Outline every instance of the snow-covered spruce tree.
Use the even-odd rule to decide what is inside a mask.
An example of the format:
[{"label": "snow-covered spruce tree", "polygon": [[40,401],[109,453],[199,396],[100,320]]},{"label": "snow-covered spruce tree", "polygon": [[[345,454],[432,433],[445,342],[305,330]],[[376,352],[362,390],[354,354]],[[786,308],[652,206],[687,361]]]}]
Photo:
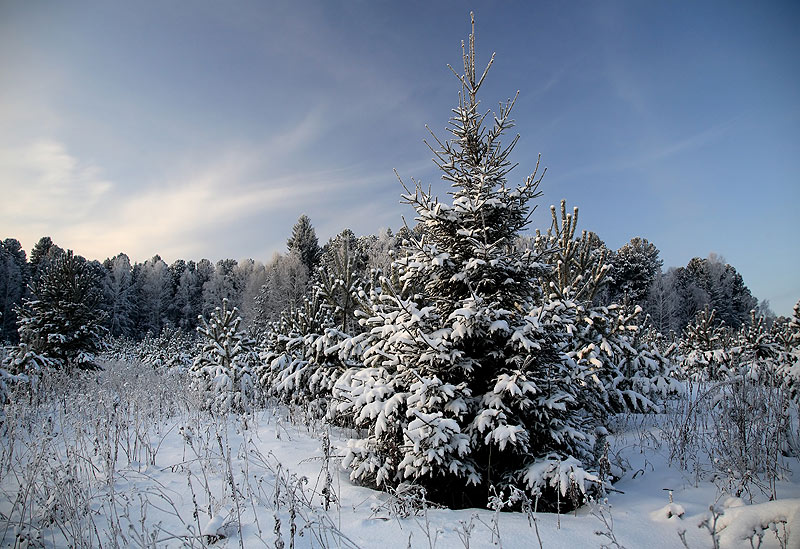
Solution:
[{"label": "snow-covered spruce tree", "polygon": [[202,339],[200,355],[195,359],[191,369],[196,385],[206,395],[206,406],[216,412],[232,411],[238,413],[251,412],[254,404],[256,387],[253,370],[257,360],[253,342],[240,327],[241,319],[237,308],[229,308],[228,300],[223,298],[221,307],[217,307],[207,319],[199,317],[198,333]]},{"label": "snow-covered spruce tree", "polygon": [[358,331],[358,324],[355,319],[354,313],[358,305],[357,294],[364,284],[365,273],[368,256],[364,248],[364,242],[359,240],[350,229],[345,229],[338,235],[330,240],[324,248],[321,257],[321,266],[316,273],[317,281],[314,291],[320,295],[342,331],[352,334]]},{"label": "snow-covered spruce tree", "polygon": [[20,340],[34,353],[43,355],[52,360],[54,365],[63,369],[96,369],[95,356],[107,331],[104,327],[106,313],[100,309],[101,291],[98,283],[92,276],[84,259],[69,250],[49,260],[30,290],[32,295],[25,299],[18,311]]},{"label": "snow-covered spruce tree", "polygon": [[462,90],[448,129],[453,137],[433,148],[443,179],[451,184],[450,202],[441,202],[417,182],[402,198],[415,208],[421,236],[409,235],[404,256],[394,263],[399,275],[395,285],[386,276],[361,297],[372,304],[360,311],[362,325],[370,331],[363,338],[363,367],[348,370],[336,384],[333,416],[351,418],[366,431],[366,437],[350,441],[344,462],[354,480],[383,487],[411,481],[425,486],[430,497],[456,507],[486,503],[490,487],[515,487],[540,496],[540,505],[551,504],[589,489],[596,479],[587,471],[592,457],[592,427],[577,409],[576,386],[572,384],[555,347],[556,336],[529,314],[540,295],[533,281],[542,269],[530,251],[522,252],[514,246],[519,233],[528,223],[541,179],[536,171],[519,186],[507,186],[506,178],[512,168],[509,157],[518,139],[503,147],[500,138],[513,125],[510,114],[514,101],[509,99],[492,117],[479,111],[477,95],[492,62],[481,75],[475,72],[474,28],[463,54],[464,74],[457,74]]}]

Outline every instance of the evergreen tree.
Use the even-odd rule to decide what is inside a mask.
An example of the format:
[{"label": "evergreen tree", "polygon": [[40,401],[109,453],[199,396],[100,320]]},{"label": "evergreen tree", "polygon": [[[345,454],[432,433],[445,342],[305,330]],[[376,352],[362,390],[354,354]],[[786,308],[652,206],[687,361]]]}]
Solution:
[{"label": "evergreen tree", "polygon": [[778,372],[783,379],[783,384],[791,398],[800,402],[800,300],[794,306],[792,318],[779,317],[773,324],[770,330],[771,338],[776,344],[779,353],[778,364]]},{"label": "evergreen tree", "polygon": [[540,293],[533,282],[542,271],[532,252],[519,252],[515,241],[532,213],[531,201],[539,196],[537,171],[518,186],[507,186],[506,177],[512,168],[509,157],[518,139],[503,147],[501,135],[514,125],[509,115],[515,101],[509,100],[492,117],[480,112],[477,95],[489,67],[480,75],[475,72],[474,28],[463,56],[465,73],[458,75],[462,90],[448,130],[453,137],[433,150],[444,180],[451,184],[451,200],[443,203],[418,183],[404,195],[404,201],[415,208],[421,228],[418,239],[410,230],[404,255],[396,261],[396,284],[386,275],[359,295],[364,302],[358,314],[366,331],[350,346],[361,355],[364,367],[348,369],[334,388],[334,416],[352,418],[368,435],[350,442],[344,462],[353,479],[385,486],[409,480],[424,485],[434,499],[461,506],[485,502],[490,486],[517,486],[553,504],[568,491],[581,493],[598,480],[585,469],[592,458],[592,429],[577,409],[576,386],[571,382],[554,341],[557,334],[541,324],[533,312]]},{"label": "evergreen tree", "polygon": [[201,355],[195,360],[191,370],[197,384],[206,396],[206,404],[209,409],[221,412],[232,411],[238,413],[251,412],[255,399],[255,383],[253,367],[257,358],[254,349],[254,344],[240,328],[241,318],[237,308],[229,308],[228,299],[223,299],[221,306],[216,308],[207,320],[200,316],[197,331],[202,339]]},{"label": "evergreen tree", "polygon": [[312,298],[307,298],[301,306],[290,308],[282,313],[279,321],[272,323],[267,331],[260,355],[262,365],[258,372],[259,382],[269,393],[286,402],[303,406],[308,410],[323,415],[329,403],[335,381],[352,363],[343,358],[337,350],[352,341],[336,327],[330,313],[317,292]]},{"label": "evergreen tree", "polygon": [[659,251],[655,245],[640,237],[636,237],[616,251],[611,263],[612,267],[610,273],[611,278],[610,291],[612,299],[619,303],[627,300],[634,304],[642,304],[645,300],[652,285],[658,274],[660,274],[663,262],[659,257]]},{"label": "evergreen tree", "polygon": [[712,253],[707,259],[693,258],[685,268],[677,268],[675,274],[675,286],[679,299],[679,321],[681,328],[685,326],[707,305],[716,310],[717,319],[723,322],[732,329],[737,329],[750,319],[750,311],[756,308],[758,303],[744,283],[740,274],[720,257]]},{"label": "evergreen tree", "polygon": [[214,306],[207,306],[205,299],[204,289],[207,282],[209,282],[214,275],[215,271],[215,265],[209,260],[204,258],[197,262],[195,270],[196,280],[195,292],[193,298],[193,307],[199,317],[201,315],[206,316],[214,310]]},{"label": "evergreen tree", "polygon": [[188,332],[194,330],[196,326],[197,319],[200,313],[200,309],[197,305],[195,297],[198,293],[197,276],[195,272],[194,263],[190,261],[180,275],[176,289],[174,302],[176,326],[182,330]]},{"label": "evergreen tree", "polygon": [[579,211],[576,206],[571,213],[567,213],[566,201],[562,200],[560,206],[560,216],[557,215],[555,206],[551,206],[551,226],[544,235],[537,229],[533,247],[551,267],[542,276],[542,291],[558,299],[571,299],[592,303],[608,281],[608,272],[612,268],[608,260],[608,250],[594,232],[582,231],[580,238],[576,238]]},{"label": "evergreen tree", "polygon": [[368,256],[363,246],[365,242],[357,238],[350,229],[345,229],[327,243],[323,250],[321,258],[321,266],[318,273],[319,284],[317,290],[331,311],[336,322],[342,331],[353,334],[357,329],[357,323],[354,315],[357,304],[355,295],[363,284]]},{"label": "evergreen tree", "polygon": [[64,253],[63,249],[53,243],[52,239],[48,236],[44,236],[38,241],[31,251],[29,262],[30,277],[31,283],[36,283],[41,273],[52,260]]},{"label": "evergreen tree", "polygon": [[32,295],[24,300],[22,307],[18,309],[20,339],[35,353],[39,353],[54,360],[59,367],[69,370],[73,368],[95,369],[94,356],[99,349],[105,332],[104,324],[106,315],[100,308],[101,292],[90,272],[85,260],[69,251],[51,260],[32,287]]},{"label": "evergreen tree", "polygon": [[730,334],[724,322],[719,321],[716,315],[716,310],[707,305],[704,309],[698,312],[693,322],[689,323],[685,328],[682,341],[683,359],[683,367],[687,374],[703,379],[717,380],[723,378],[728,372],[731,366],[730,341]]},{"label": "evergreen tree", "polygon": [[18,339],[16,307],[20,304],[24,295],[28,277],[26,259],[26,255],[19,242],[11,237],[0,242],[0,342],[16,343]]},{"label": "evergreen tree", "polygon": [[169,304],[167,310],[167,318],[170,326],[179,327],[180,325],[181,311],[177,304],[177,293],[182,275],[187,268],[186,260],[178,259],[171,263],[168,267],[171,280],[171,294],[173,298]]},{"label": "evergreen tree", "polygon": [[555,332],[559,352],[563,364],[572,379],[579,382],[584,389],[578,397],[581,409],[591,412],[596,422],[603,426],[611,414],[626,411],[642,412],[656,409],[655,399],[679,390],[672,364],[641,336],[641,307],[629,303],[600,305],[597,299],[611,279],[608,275],[612,268],[605,245],[593,233],[585,231],[577,238],[578,207],[569,214],[562,200],[559,217],[551,206],[552,225],[545,236],[538,231],[534,245],[550,268],[541,278],[545,304],[537,312],[538,317]]},{"label": "evergreen tree", "polygon": [[290,253],[296,253],[307,269],[310,278],[315,273],[318,265],[321,252],[316,234],[309,217],[303,213],[298,219],[292,230],[292,234],[287,243],[287,247]]}]

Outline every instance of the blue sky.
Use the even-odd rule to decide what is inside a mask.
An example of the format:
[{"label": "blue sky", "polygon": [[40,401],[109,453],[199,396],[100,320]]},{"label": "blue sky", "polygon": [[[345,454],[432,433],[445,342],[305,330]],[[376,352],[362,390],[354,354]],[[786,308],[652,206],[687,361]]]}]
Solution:
[{"label": "blue sky", "polygon": [[534,227],[547,228],[550,205],[564,198],[581,209],[581,228],[596,231],[612,249],[639,235],[657,244],[666,266],[685,265],[691,257],[719,253],[735,266],[758,299],[769,299],[775,312],[787,315],[800,295],[800,249],[797,216],[800,198],[800,4],[793,2],[362,2],[0,2],[0,237],[17,237],[28,251],[43,234],[87,257],[102,259],[122,251],[139,261],[158,253],[167,260],[234,257],[265,260],[282,249],[297,216],[308,213],[322,241],[348,226],[360,235],[398,226],[413,213],[399,203],[400,188],[392,169],[446,192],[423,142],[426,123],[441,137],[459,88],[446,64],[460,64],[460,43],[469,33],[469,10],[476,11],[478,61],[498,54],[481,99],[488,110],[520,90],[514,117],[521,137],[513,158],[520,164],[511,177],[522,181],[540,153],[548,170]]}]

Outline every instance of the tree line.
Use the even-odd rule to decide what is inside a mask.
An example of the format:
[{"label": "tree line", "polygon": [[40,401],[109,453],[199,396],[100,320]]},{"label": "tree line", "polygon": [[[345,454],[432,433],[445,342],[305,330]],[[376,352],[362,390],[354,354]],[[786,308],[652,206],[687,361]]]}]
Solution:
[{"label": "tree line", "polygon": [[[347,228],[320,247],[311,219],[303,214],[292,229],[285,253],[277,253],[266,264],[250,259],[241,260],[225,259],[213,263],[207,259],[196,261],[179,259],[168,265],[158,254],[142,263],[133,263],[124,252],[100,262],[75,256],[96,294],[97,310],[103,314],[102,325],[110,336],[141,339],[148,334],[157,335],[164,329],[175,329],[194,334],[200,316],[206,317],[226,299],[241,312],[245,327],[257,333],[279,318],[282,311],[302,305],[316,280],[327,285],[331,298],[347,318],[349,293],[345,288],[366,277],[372,269],[386,270],[401,249],[403,239],[418,229],[382,230],[377,235],[359,236]],[[766,301],[758,303],[735,268],[713,253],[706,258],[695,257],[684,267],[673,267],[663,272],[658,248],[646,239],[637,236],[617,250],[609,250],[594,233],[590,233],[608,264],[608,284],[592,299],[599,304],[627,301],[641,306],[656,329],[663,334],[680,333],[707,306],[716,310],[716,319],[734,329],[748,322],[750,310],[755,309],[769,320],[775,317]],[[10,238],[0,241],[0,340],[12,344],[19,342],[18,309],[26,298],[34,298],[41,278],[56,258],[67,253],[48,237],[42,237],[27,256],[17,239]],[[533,247],[536,236],[524,235],[517,240],[520,247]]]}]

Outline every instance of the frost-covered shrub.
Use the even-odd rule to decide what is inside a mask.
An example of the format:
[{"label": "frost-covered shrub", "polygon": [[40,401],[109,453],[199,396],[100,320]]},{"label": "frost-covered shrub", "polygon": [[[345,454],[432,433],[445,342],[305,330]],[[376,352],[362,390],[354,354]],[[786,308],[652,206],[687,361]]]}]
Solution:
[{"label": "frost-covered shrub", "polygon": [[37,353],[30,349],[26,343],[20,343],[19,345],[0,348],[0,406],[11,400],[14,388],[18,388],[27,393],[30,399],[37,393],[40,378],[47,370],[53,368],[53,361],[47,357]]},{"label": "frost-covered shrub", "polygon": [[714,311],[707,309],[698,314],[695,322],[688,327],[680,344],[683,365],[689,375],[687,399],[674,403],[671,422],[664,431],[664,437],[669,445],[671,458],[694,473],[697,478],[710,477],[724,490],[739,496],[751,495],[755,490],[776,498],[775,483],[788,472],[783,456],[796,454],[800,448],[800,439],[796,430],[796,403],[792,404],[791,362],[781,342],[790,339],[782,328],[767,330],[763,318],[751,313],[750,323],[742,325],[735,334],[714,322]]},{"label": "frost-covered shrub", "polygon": [[239,413],[252,411],[256,396],[256,387],[254,369],[257,359],[254,344],[240,327],[241,319],[237,308],[229,309],[227,299],[223,299],[222,307],[215,308],[208,320],[202,317],[198,319],[200,324],[197,329],[202,341],[200,354],[193,363],[191,370],[196,386],[206,395],[206,406],[210,409],[222,412],[231,411]]},{"label": "frost-covered shrub", "polygon": [[194,358],[198,353],[198,338],[192,334],[176,329],[166,328],[156,337],[149,333],[140,341],[124,337],[114,338],[107,341],[102,356],[107,360],[120,360],[143,364],[155,368],[176,368],[182,371],[190,369]]}]

